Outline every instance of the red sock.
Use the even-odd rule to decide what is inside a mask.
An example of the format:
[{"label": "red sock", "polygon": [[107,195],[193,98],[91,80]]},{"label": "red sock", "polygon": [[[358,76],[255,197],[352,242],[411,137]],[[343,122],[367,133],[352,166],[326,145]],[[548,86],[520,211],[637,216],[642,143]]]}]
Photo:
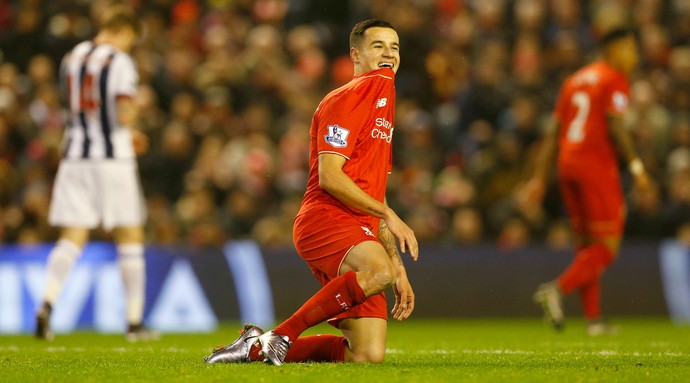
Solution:
[{"label": "red sock", "polygon": [[251,347],[249,353],[249,357],[251,361],[262,361],[264,358],[258,354],[261,352],[261,347],[257,340]]},{"label": "red sock", "polygon": [[564,294],[569,294],[574,290],[586,285],[599,278],[605,269],[613,260],[613,256],[607,247],[602,244],[594,244],[578,251],[572,263],[561,275],[558,279],[559,286]]},{"label": "red sock", "polygon": [[304,330],[333,317],[365,301],[367,297],[357,281],[355,271],[350,271],[337,277],[324,286],[288,319],[273,330],[276,333],[287,337],[291,341],[295,341]]},{"label": "red sock", "polygon": [[597,319],[601,317],[600,298],[601,290],[600,279],[598,278],[588,284],[581,287],[579,291],[582,305],[584,312],[584,316],[588,319]]},{"label": "red sock", "polygon": [[318,362],[344,362],[345,349],[347,346],[347,341],[345,337],[332,335],[316,335],[312,336],[301,337],[294,341],[291,346],[285,360],[287,362],[303,362],[307,361]]},{"label": "red sock", "polygon": [[[309,361],[316,362],[344,362],[345,350],[348,344],[345,337],[332,335],[320,335],[300,337],[291,344],[289,351],[284,362],[305,362]],[[264,359],[260,354],[261,348],[257,342],[251,347],[249,356],[251,361],[260,361]]]}]

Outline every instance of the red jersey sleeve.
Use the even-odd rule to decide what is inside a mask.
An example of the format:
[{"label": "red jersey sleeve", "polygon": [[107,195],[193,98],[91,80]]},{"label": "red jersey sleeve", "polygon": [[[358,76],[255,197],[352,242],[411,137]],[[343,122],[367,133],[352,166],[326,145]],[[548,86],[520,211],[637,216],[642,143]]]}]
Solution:
[{"label": "red jersey sleeve", "polygon": [[370,116],[370,109],[366,107],[362,95],[357,92],[348,92],[338,97],[323,105],[318,122],[317,141],[317,147],[318,153],[335,153],[350,159],[360,132],[367,122]]},{"label": "red jersey sleeve", "polygon": [[620,116],[624,114],[628,109],[629,103],[630,91],[628,82],[624,76],[614,76],[607,85],[605,96],[604,94],[606,105],[606,113],[608,114]]}]

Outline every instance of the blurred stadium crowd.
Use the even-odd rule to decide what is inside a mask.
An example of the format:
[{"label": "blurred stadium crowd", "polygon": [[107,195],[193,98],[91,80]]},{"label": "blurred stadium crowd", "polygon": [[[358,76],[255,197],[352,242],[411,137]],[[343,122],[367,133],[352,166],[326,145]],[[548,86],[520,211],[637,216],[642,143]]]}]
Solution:
[{"label": "blurred stadium crowd", "polygon": [[[674,235],[690,215],[690,2],[680,0],[230,0],[142,0],[125,2],[137,6],[148,31],[134,53],[140,74],[141,129],[150,137],[150,150],[139,162],[149,212],[148,241],[158,243],[220,244],[229,239],[252,237],[267,247],[291,244],[291,227],[306,183],[310,119],[324,93],[350,80],[352,73],[347,44],[350,27],[357,21],[372,17],[387,19],[397,27],[402,45],[402,65],[395,82],[398,90],[394,166],[387,200],[415,231],[421,242],[460,243],[498,242],[505,249],[542,241],[557,247],[570,244],[570,234],[555,184],[551,186],[544,209],[527,209],[521,199],[521,186],[531,171],[543,121],[550,113],[562,78],[594,57],[598,35],[612,26],[627,23],[638,29],[642,61],[631,82],[633,112],[628,119],[644,161],[659,185],[657,196],[641,199],[629,194],[628,238],[653,239]],[[57,168],[64,119],[56,73],[62,54],[94,31],[93,21],[109,1],[63,0],[0,0],[0,47],[5,54],[0,69],[0,243],[31,243],[55,239],[57,232],[45,223],[52,183]]]}]

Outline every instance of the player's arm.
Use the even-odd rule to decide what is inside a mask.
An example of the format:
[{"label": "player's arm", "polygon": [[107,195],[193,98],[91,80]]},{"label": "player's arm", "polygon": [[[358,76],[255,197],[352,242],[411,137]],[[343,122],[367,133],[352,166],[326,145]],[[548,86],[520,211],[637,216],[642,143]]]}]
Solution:
[{"label": "player's arm", "polygon": [[117,55],[112,63],[113,67],[113,73],[119,74],[113,84],[113,91],[116,95],[115,99],[117,114],[117,119],[119,126],[130,130],[132,137],[132,143],[136,154],[140,155],[146,152],[148,148],[148,138],[137,128],[139,116],[139,112],[135,97],[137,92],[138,75],[133,60],[129,57],[125,55]]},{"label": "player's arm", "polygon": [[132,134],[132,139],[135,151],[138,155],[145,153],[148,148],[148,137],[139,130],[135,128],[138,117],[138,109],[133,97],[125,96],[116,97],[116,106],[118,122],[119,125],[130,130]]},{"label": "player's arm", "polygon": [[406,273],[405,267],[397,247],[395,238],[390,232],[387,225],[384,220],[380,220],[380,224],[378,236],[379,241],[381,242],[392,261],[398,268],[399,277],[393,287],[395,299],[395,304],[391,312],[394,318],[398,320],[408,319],[414,309],[415,298],[414,293]]},{"label": "player's arm", "polygon": [[376,200],[361,189],[342,169],[347,159],[341,155],[330,153],[320,153],[318,165],[319,186],[341,202],[350,207],[383,220],[394,237],[400,245],[400,249],[404,254],[408,248],[411,256],[415,261],[418,256],[418,244],[413,231],[397,215],[392,209],[385,204]]},{"label": "player's arm", "polygon": [[546,181],[550,166],[554,163],[558,152],[558,134],[560,123],[556,116],[552,115],[547,121],[542,143],[537,155],[537,159],[533,175],[526,185],[526,199],[528,203],[533,205],[541,203],[546,189]]},{"label": "player's arm", "polygon": [[383,219],[380,222],[378,237],[379,240],[384,247],[387,253],[395,265],[401,268],[404,268],[404,264],[398,251],[398,250],[395,238],[389,230],[387,225]]},{"label": "player's arm", "polygon": [[626,128],[622,116],[610,114],[607,116],[609,133],[616,146],[620,154],[626,162],[630,171],[635,179],[636,186],[641,189],[645,190],[651,187],[651,182],[642,162],[635,148],[633,140],[630,133]]}]

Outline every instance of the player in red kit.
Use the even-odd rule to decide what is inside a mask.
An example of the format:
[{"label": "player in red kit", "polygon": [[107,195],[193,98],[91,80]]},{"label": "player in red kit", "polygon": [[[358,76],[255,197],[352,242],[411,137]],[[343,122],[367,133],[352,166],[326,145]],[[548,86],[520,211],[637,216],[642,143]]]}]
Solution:
[{"label": "player in red kit", "polygon": [[599,335],[613,332],[614,328],[601,320],[600,297],[600,279],[603,272],[614,260],[618,252],[625,222],[625,204],[618,167],[618,155],[626,162],[641,193],[650,189],[650,181],[622,119],[628,108],[629,88],[627,76],[635,68],[638,58],[635,35],[627,29],[614,29],[601,38],[602,59],[582,68],[566,79],[561,89],[551,121],[548,125],[535,175],[528,183],[529,199],[540,203],[544,193],[547,169],[558,154],[557,167],[559,187],[569,215],[576,240],[576,254],[571,264],[555,281],[541,284],[533,299],[543,307],[546,318],[558,329],[562,328],[564,319],[561,298],[575,291],[579,292],[590,335]]},{"label": "player in red kit", "polygon": [[[288,319],[268,333],[252,325],[246,325],[240,337],[233,343],[216,351],[205,359],[207,363],[263,361],[276,365],[286,362],[317,361],[379,362],[384,360],[388,316],[384,290],[392,286],[396,299],[392,312],[394,318],[400,320],[408,318],[414,309],[414,295],[396,244],[416,261],[418,254],[418,245],[414,233],[384,201],[388,175],[392,168],[392,142],[394,129],[395,97],[394,77],[400,63],[400,47],[397,32],[388,22],[374,19],[355,24],[350,36],[350,54],[355,70],[353,81],[331,92],[323,99],[313,117],[310,134],[310,172],[307,187],[300,210],[294,222],[294,243],[299,254],[308,264],[323,287]],[[299,337],[304,330],[326,320],[341,330],[344,336],[324,335]]]}]

